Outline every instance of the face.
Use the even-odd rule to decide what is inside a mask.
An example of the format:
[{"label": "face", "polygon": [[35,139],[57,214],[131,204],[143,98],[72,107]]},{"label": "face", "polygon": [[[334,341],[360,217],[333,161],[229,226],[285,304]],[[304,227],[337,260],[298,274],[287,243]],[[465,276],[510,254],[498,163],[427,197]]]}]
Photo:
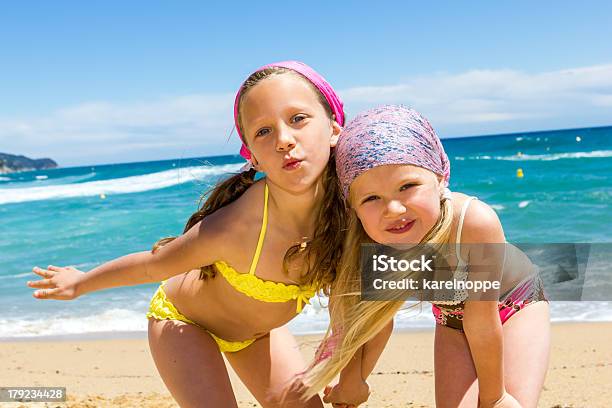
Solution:
[{"label": "face", "polygon": [[350,198],[351,206],[356,212],[367,234],[376,242],[387,245],[396,244],[414,244],[419,242],[436,223],[440,214],[440,201],[444,186],[441,178],[432,172],[417,166],[407,165],[384,165],[368,170],[356,178],[350,187]]},{"label": "face", "polygon": [[316,92],[305,80],[296,74],[287,73],[272,76],[263,80],[247,91],[241,103],[240,111],[244,137],[252,155],[252,160],[258,171],[265,172],[269,181],[286,190],[298,193],[311,188],[319,179],[328,163],[331,147],[335,146],[341,128],[336,122],[330,119],[320,101]]}]

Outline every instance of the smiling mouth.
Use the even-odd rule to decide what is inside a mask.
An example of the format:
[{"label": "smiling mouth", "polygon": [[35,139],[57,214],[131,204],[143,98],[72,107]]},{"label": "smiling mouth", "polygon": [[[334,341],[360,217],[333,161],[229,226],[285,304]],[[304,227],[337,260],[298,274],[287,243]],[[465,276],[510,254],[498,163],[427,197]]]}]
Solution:
[{"label": "smiling mouth", "polygon": [[414,224],[416,220],[412,220],[410,221],[404,221],[397,225],[391,228],[386,229],[386,231],[392,233],[396,234],[400,234],[406,232],[411,229]]}]

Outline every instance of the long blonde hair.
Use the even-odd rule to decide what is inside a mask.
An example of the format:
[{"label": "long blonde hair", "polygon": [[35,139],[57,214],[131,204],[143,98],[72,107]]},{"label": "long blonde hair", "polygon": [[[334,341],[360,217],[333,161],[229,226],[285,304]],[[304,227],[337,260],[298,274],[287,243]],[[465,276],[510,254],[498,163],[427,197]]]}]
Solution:
[{"label": "long blonde hair", "polygon": [[[313,362],[302,379],[307,388],[304,395],[305,399],[310,398],[331,382],[349,362],[358,349],[382,330],[391,320],[404,303],[404,301],[379,300],[375,301],[360,301],[360,258],[361,244],[373,241],[369,238],[355,212],[352,208],[349,215],[347,236],[344,245],[343,253],[335,281],[332,287],[332,297],[330,301],[330,325],[316,354]],[[436,223],[419,243],[426,244],[436,250],[449,242],[453,217],[453,208],[451,200],[443,197],[440,202],[440,214]]]}]

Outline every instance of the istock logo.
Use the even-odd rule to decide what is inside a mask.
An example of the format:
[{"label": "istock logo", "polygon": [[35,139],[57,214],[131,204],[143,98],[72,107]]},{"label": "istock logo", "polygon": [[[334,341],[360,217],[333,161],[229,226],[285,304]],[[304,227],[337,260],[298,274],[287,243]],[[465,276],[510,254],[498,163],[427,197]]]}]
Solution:
[{"label": "istock logo", "polygon": [[402,259],[398,260],[392,256],[382,255],[373,255],[373,271],[378,272],[384,272],[388,271],[397,272],[404,272],[408,271],[417,272],[431,272],[433,271],[430,265],[433,259],[427,259],[425,255],[421,255],[419,259],[414,259],[410,260]]}]

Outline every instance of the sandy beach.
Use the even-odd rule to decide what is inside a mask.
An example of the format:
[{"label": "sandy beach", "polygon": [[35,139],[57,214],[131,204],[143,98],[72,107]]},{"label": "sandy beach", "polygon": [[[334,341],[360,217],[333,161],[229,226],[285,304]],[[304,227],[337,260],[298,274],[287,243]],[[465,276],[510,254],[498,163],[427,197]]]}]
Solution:
[{"label": "sandy beach", "polygon": [[[177,407],[160,378],[150,356],[146,338],[131,339],[23,341],[0,342],[0,359],[2,366],[0,373],[0,386],[63,386],[67,388],[68,399],[67,403],[0,403],[4,407]],[[612,394],[609,384],[612,380],[612,323],[554,324],[550,367],[540,402],[540,407],[609,407]],[[373,392],[366,407],[434,407],[433,358],[433,331],[395,333],[369,381]],[[233,373],[230,373],[240,407],[258,407],[259,405]],[[310,358],[317,343],[318,336],[304,336],[299,339],[305,357]]]}]

